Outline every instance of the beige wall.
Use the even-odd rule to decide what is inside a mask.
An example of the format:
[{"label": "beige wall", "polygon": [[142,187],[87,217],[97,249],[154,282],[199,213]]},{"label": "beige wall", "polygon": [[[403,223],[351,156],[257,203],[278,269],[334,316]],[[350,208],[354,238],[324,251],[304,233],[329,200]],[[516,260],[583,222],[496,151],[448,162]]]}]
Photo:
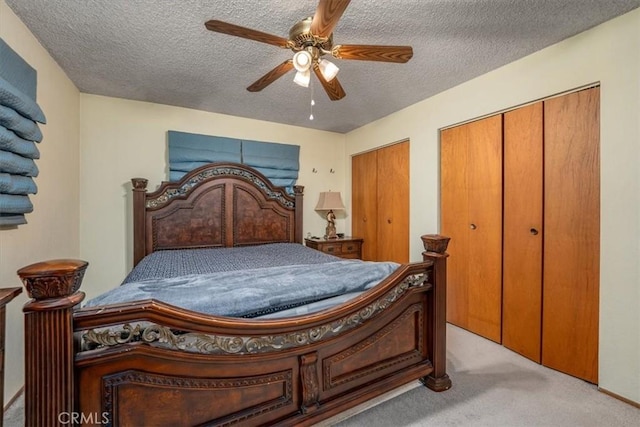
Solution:
[{"label": "beige wall", "polygon": [[419,235],[439,230],[438,205],[439,155],[438,129],[595,82],[601,82],[601,275],[599,377],[600,387],[636,402],[640,402],[640,243],[640,77],[640,10],[637,10],[428,99],[352,132],[347,135],[346,180],[350,181],[350,155],[409,137],[411,142],[411,252],[413,260],[418,260],[422,249]]},{"label": "beige wall", "polygon": [[[79,92],[39,43],[7,6],[4,1],[0,0],[0,37],[38,71],[37,100],[46,115],[48,124],[41,126],[44,138],[40,145],[41,159],[36,162],[41,173],[36,179],[38,194],[32,197],[34,212],[27,215],[28,224],[9,230],[0,230],[0,283],[2,287],[22,286],[15,272],[21,267],[45,259],[79,256],[79,100]],[[7,319],[5,382],[5,403],[15,395],[24,384],[23,343],[23,319],[21,310],[28,297],[23,293],[8,306]]]},{"label": "beige wall", "polygon": [[[173,130],[203,134],[300,145],[300,171],[298,183],[305,186],[304,219],[304,236],[309,232],[316,235],[324,231],[326,220],[314,210],[320,191],[344,191],[345,174],[344,167],[344,135],[176,107],[83,94],[81,98],[81,203],[80,242],[82,258],[90,262],[83,288],[90,298],[120,283],[132,266],[131,177],[143,177],[149,179],[149,189],[155,189],[167,176],[167,130]],[[339,218],[338,231],[344,230],[344,219]]]}]

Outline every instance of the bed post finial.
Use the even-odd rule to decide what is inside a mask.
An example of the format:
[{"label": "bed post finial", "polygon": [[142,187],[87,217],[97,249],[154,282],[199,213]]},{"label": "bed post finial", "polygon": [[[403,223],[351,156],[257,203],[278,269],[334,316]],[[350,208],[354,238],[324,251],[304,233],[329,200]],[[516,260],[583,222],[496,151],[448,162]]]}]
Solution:
[{"label": "bed post finial", "polygon": [[430,349],[431,353],[430,358],[433,365],[433,373],[421,379],[422,383],[432,390],[437,391],[443,391],[451,388],[451,381],[446,372],[446,278],[446,258],[449,256],[446,251],[451,237],[434,234],[428,234],[421,236],[425,250],[422,254],[425,261],[430,260],[434,262],[434,269],[432,281],[433,287],[433,292],[430,298],[430,320],[434,327],[428,328],[434,334],[430,339],[431,344]]},{"label": "bed post finial", "polygon": [[88,262],[77,260],[62,259],[37,263],[22,268],[17,272],[32,300],[23,307],[25,318],[25,426],[37,425],[48,426],[59,425],[61,414],[71,414],[74,410],[75,393],[73,323],[73,308],[84,299],[85,294],[79,290]]},{"label": "bed post finial", "polygon": [[148,180],[143,178],[131,178],[133,194],[133,266],[137,265],[142,258],[146,255],[145,229],[146,211],[146,196]]},{"label": "bed post finial", "polygon": [[303,221],[303,198],[304,186],[296,185],[292,188],[294,189],[295,205],[295,233],[294,237],[296,243],[303,243],[303,231],[302,227]]}]

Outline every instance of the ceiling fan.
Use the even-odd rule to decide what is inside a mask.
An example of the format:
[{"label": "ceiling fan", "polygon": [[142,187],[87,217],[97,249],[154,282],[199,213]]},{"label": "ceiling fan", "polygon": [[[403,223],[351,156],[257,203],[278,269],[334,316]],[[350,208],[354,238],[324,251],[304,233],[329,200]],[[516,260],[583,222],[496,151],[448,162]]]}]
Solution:
[{"label": "ceiling fan", "polygon": [[293,26],[290,30],[288,39],[217,20],[210,20],[205,23],[206,28],[212,31],[244,38],[292,50],[295,54],[292,59],[288,59],[267,73],[247,88],[248,91],[255,92],[260,91],[294,68],[297,72],[293,82],[305,87],[309,86],[311,70],[315,74],[331,100],[341,100],[346,94],[336,76],[339,67],[322,57],[327,54],[339,59],[405,63],[411,59],[413,51],[411,46],[387,46],[377,45],[333,44],[333,31],[351,0],[320,0],[314,16],[304,19]]}]

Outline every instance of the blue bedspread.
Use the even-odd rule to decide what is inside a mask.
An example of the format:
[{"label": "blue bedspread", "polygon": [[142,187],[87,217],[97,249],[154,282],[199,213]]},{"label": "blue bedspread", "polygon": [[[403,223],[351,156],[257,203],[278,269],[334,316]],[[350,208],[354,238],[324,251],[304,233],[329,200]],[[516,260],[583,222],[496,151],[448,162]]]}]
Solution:
[{"label": "blue bedspread", "polygon": [[239,271],[226,271],[204,274],[192,274],[175,277],[159,278],[129,282],[89,301],[87,307],[148,299],[154,299],[197,312],[234,317],[255,317],[347,293],[362,291],[373,287],[396,270],[399,264],[391,262],[367,262],[356,260],[341,260],[332,256],[323,263],[287,265],[246,269]]},{"label": "blue bedspread", "polygon": [[140,263],[134,268],[124,281],[125,283],[156,278],[166,278],[194,274],[204,274],[227,271],[290,265],[303,265],[333,262],[341,260],[340,258],[314,250],[297,243],[274,243],[262,245],[241,247],[174,250],[167,250],[154,252],[142,259]]}]

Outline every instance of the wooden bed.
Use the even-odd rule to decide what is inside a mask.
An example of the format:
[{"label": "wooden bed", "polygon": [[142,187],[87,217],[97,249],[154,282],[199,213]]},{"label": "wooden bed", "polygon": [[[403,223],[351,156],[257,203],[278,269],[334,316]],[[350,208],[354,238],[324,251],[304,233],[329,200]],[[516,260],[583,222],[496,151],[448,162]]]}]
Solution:
[{"label": "wooden bed", "polygon": [[[418,378],[431,390],[442,391],[452,386],[445,370],[446,237],[432,236],[425,240],[425,262],[403,265],[380,284],[345,304],[313,314],[270,320],[256,320],[203,315],[152,300],[108,306],[79,309],[85,294],[79,290],[87,262],[76,260],[56,260],[29,265],[18,272],[32,300],[25,305],[25,395],[26,425],[101,424],[116,426],[193,425],[311,425]],[[134,217],[134,264],[153,251],[180,248],[226,247],[279,242],[302,242],[302,215],[303,187],[295,187],[294,197],[272,184],[256,170],[238,164],[211,164],[195,170],[176,183],[163,183],[157,191],[147,192],[145,179],[133,179]],[[185,336],[197,344],[185,350]]]}]

